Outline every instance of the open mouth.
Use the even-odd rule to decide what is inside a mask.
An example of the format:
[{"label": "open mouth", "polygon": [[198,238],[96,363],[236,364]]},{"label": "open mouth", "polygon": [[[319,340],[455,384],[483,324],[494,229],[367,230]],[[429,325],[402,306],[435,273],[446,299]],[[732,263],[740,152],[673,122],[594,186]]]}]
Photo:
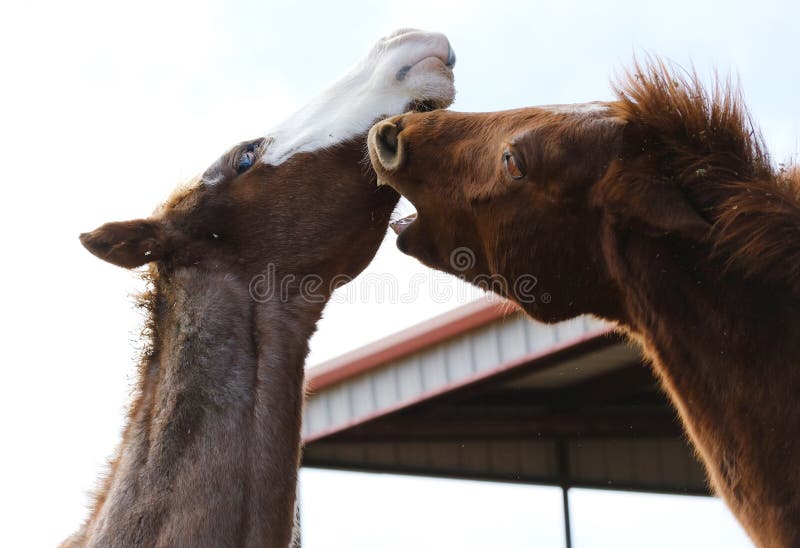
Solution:
[{"label": "open mouth", "polygon": [[416,221],[418,214],[415,212],[402,218],[391,222],[390,226],[394,232],[398,235],[402,234],[408,227]]}]

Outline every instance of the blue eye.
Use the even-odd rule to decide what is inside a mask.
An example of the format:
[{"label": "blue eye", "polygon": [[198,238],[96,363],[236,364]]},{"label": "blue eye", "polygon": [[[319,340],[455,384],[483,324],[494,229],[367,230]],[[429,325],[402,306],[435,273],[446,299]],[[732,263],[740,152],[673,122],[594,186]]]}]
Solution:
[{"label": "blue eye", "polygon": [[237,167],[237,172],[240,174],[244,172],[248,169],[254,164],[255,160],[255,152],[248,151],[243,153],[238,162]]},{"label": "blue eye", "polygon": [[237,166],[237,172],[240,174],[250,168],[255,163],[255,159],[256,143],[251,143],[247,145],[246,150],[239,159]]}]

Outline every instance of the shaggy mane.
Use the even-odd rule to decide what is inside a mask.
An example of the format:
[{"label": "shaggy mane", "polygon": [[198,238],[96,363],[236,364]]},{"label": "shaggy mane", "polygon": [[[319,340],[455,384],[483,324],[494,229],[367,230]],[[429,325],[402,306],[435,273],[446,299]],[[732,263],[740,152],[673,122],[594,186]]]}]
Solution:
[{"label": "shaggy mane", "polygon": [[761,135],[744,104],[739,86],[726,79],[715,78],[710,90],[704,87],[696,73],[684,70],[657,59],[649,59],[644,63],[635,62],[633,67],[613,84],[618,101],[613,105],[617,115],[638,128],[642,139],[642,148],[657,176],[676,182],[713,227],[710,237],[714,255],[724,259],[727,266],[740,269],[749,277],[786,284],[796,293],[800,293],[800,169],[793,165],[773,168]]}]

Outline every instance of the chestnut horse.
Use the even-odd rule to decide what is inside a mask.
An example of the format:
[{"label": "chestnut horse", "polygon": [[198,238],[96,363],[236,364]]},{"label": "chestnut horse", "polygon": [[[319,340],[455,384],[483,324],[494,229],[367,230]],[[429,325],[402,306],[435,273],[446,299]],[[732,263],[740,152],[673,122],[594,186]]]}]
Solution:
[{"label": "chestnut horse", "polygon": [[194,184],[177,192],[151,218],[107,224],[80,237],[83,244],[99,258],[128,269],[150,263],[151,290],[142,303],[149,312],[150,347],[139,367],[138,388],[117,455],[97,495],[88,521],[64,546],[247,546],[286,548],[292,540],[303,392],[304,363],[310,338],[336,280],[357,275],[372,258],[382,240],[399,194],[388,188],[375,190],[375,174],[364,166],[366,131],[379,118],[415,107],[443,107],[452,103],[454,54],[442,34],[403,30],[381,40],[361,63],[325,93],[264,138],[245,142],[228,151]]},{"label": "chestnut horse", "polygon": [[[475,280],[492,276],[494,289],[520,304],[532,318],[552,322],[587,313],[614,321],[642,344],[708,472],[710,482],[759,546],[800,547],[800,338],[792,332],[800,323],[800,169],[774,169],[737,90],[721,82],[709,93],[694,76],[653,61],[635,69],[616,86],[617,101],[540,107],[481,114],[438,112],[402,115],[375,124],[368,139],[371,158],[380,181],[394,187],[417,207],[417,218],[400,224],[397,247],[431,267]],[[529,288],[532,275],[547,301],[514,290],[523,277]]]}]

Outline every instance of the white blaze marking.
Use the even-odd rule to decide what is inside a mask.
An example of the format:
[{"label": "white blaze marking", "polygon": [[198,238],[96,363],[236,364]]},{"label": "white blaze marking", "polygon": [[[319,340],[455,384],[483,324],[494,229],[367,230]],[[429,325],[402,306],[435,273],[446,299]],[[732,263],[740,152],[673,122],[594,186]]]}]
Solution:
[{"label": "white blaze marking", "polygon": [[[330,88],[269,132],[268,137],[271,141],[261,158],[262,163],[277,165],[299,152],[307,152],[325,148],[344,142],[366,132],[377,119],[403,113],[411,102],[417,100],[431,100],[446,105],[452,102],[455,93],[450,70],[444,67],[450,48],[447,38],[443,34],[404,29],[378,41],[366,57],[352,68]],[[403,78],[397,79],[398,72],[407,69]],[[438,58],[440,62],[428,58]]]}]

